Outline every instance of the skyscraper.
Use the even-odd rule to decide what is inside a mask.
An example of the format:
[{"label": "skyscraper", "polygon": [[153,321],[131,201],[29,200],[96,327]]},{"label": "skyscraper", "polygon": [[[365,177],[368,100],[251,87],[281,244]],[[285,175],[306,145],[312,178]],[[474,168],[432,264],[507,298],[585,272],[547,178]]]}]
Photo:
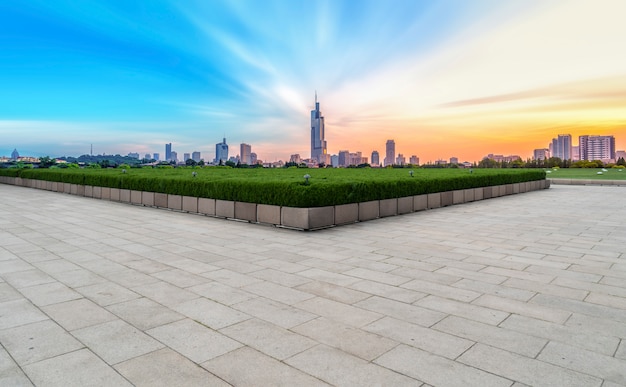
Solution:
[{"label": "skyscraper", "polygon": [[201,153],[198,151],[194,151],[192,154],[192,159],[197,162],[199,162],[201,159]]},{"label": "skyscraper", "polygon": [[552,140],[552,157],[556,157],[562,160],[572,160],[571,153],[572,143],[572,139],[570,134],[559,134],[558,137]]},{"label": "skyscraper", "polygon": [[377,150],[373,150],[371,156],[371,164],[377,166],[380,164],[379,156],[379,152]]},{"label": "skyscraper", "polygon": [[219,164],[221,162],[220,161],[225,163],[228,159],[228,146],[226,143],[226,138],[223,138],[223,142],[221,143],[216,144],[216,153],[215,164]]},{"label": "skyscraper", "polygon": [[172,157],[172,153],[171,155],[172,149],[172,144],[170,143],[166,144],[165,145],[165,160],[167,161],[171,161]]},{"label": "skyscraper", "polygon": [[14,149],[11,155],[11,159],[14,160],[18,160],[19,156],[19,154],[17,150],[17,149],[14,148]]},{"label": "skyscraper", "polygon": [[384,166],[386,166],[394,164],[395,158],[395,141],[392,139],[386,141],[386,155],[384,161]]},{"label": "skyscraper", "polygon": [[245,143],[241,143],[240,146],[240,162],[243,164],[251,165],[252,164],[251,157],[251,147],[250,145]]},{"label": "skyscraper", "polygon": [[315,110],[311,110],[311,159],[315,160],[319,163],[328,163],[327,150],[327,144],[325,138],[325,133],[324,118],[319,108],[319,104],[317,101],[317,92],[315,95]]},{"label": "skyscraper", "polygon": [[584,135],[579,137],[579,148],[580,160],[584,160],[591,161],[596,160],[607,161],[616,159],[615,144],[615,140],[614,136],[594,136]]}]

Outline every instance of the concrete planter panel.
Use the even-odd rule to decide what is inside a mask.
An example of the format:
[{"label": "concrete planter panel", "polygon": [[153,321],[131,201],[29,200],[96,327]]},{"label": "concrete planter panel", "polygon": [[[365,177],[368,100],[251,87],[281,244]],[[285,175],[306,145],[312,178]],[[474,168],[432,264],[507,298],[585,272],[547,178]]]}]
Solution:
[{"label": "concrete planter panel", "polygon": [[167,204],[167,208],[174,210],[181,211],[182,209],[182,196],[180,195],[169,195],[168,193]]},{"label": "concrete planter panel", "polygon": [[400,214],[404,214],[413,212],[413,205],[414,197],[403,197],[397,199],[397,213]]},{"label": "concrete planter panel", "polygon": [[111,188],[107,187],[102,187],[101,190],[101,198],[104,200],[110,200],[111,194]]},{"label": "concrete planter panel", "polygon": [[309,209],[305,208],[283,207],[281,210],[281,225],[287,227],[299,229],[306,230],[310,229],[309,214]]},{"label": "concrete planter panel", "polygon": [[317,207],[308,209],[309,229],[313,229],[326,228],[333,226],[335,224],[335,207],[331,206],[325,207]]},{"label": "concrete planter panel", "polygon": [[453,196],[453,191],[447,191],[445,192],[441,192],[441,206],[448,206],[453,205],[453,200],[454,194]]},{"label": "concrete planter panel", "polygon": [[84,196],[87,197],[93,197],[93,186],[84,186]]},{"label": "concrete planter panel", "polygon": [[202,198],[198,198],[198,212],[205,215],[210,216],[215,216],[215,210],[216,206],[215,203],[215,199]]},{"label": "concrete planter panel", "polygon": [[505,194],[508,195],[512,195],[514,192],[514,188],[513,184],[509,184],[505,185]]},{"label": "concrete planter panel", "polygon": [[235,209],[234,202],[230,201],[218,200],[216,200],[216,216],[218,217],[229,218],[234,218],[235,213]]},{"label": "concrete planter panel", "polygon": [[130,201],[132,204],[141,205],[142,203],[142,191],[131,190],[130,193]]},{"label": "concrete planter panel", "polygon": [[46,181],[45,184],[45,189],[49,191],[52,191],[52,182],[50,181]]},{"label": "concrete planter panel", "polygon": [[18,186],[22,186],[23,184],[22,178],[16,177],[14,181],[15,182],[14,184]]},{"label": "concrete planter panel", "polygon": [[131,203],[131,191],[128,189],[120,189],[120,201],[124,203]]},{"label": "concrete planter panel", "polygon": [[250,222],[257,222],[257,207],[256,203],[239,202],[235,202],[235,207],[234,218],[242,220],[246,220]]},{"label": "concrete planter panel", "polygon": [[59,192],[59,183],[57,182],[50,182],[52,183],[51,188],[52,191],[55,192]]},{"label": "concrete planter panel", "polygon": [[453,204],[461,204],[465,202],[465,197],[464,190],[454,190],[456,191],[452,191],[453,197]]},{"label": "concrete planter panel", "polygon": [[419,195],[413,196],[413,210],[415,211],[419,211],[426,210],[428,207],[428,195],[426,194],[422,194],[424,195]]},{"label": "concrete planter panel", "polygon": [[474,191],[474,200],[476,201],[485,199],[484,196],[484,189],[482,188],[475,188]]},{"label": "concrete planter panel", "polygon": [[473,189],[467,189],[463,191],[464,195],[464,202],[469,203],[467,202],[471,202],[475,200],[475,190]]},{"label": "concrete planter panel", "polygon": [[120,189],[116,188],[111,188],[110,191],[110,200],[113,201],[120,201]]},{"label": "concrete planter panel", "polygon": [[271,224],[278,225],[281,223],[281,207],[279,206],[262,204],[258,204],[256,208],[257,210],[257,221],[261,223]]},{"label": "concrete planter panel", "polygon": [[382,217],[394,216],[398,214],[398,199],[393,198],[395,199],[388,199],[380,200],[379,212],[379,216]]},{"label": "concrete planter panel", "polygon": [[507,186],[505,185],[500,185],[499,188],[499,196],[506,196],[507,194]]},{"label": "concrete planter panel", "polygon": [[63,192],[66,193],[71,194],[71,184],[69,183],[63,183]]},{"label": "concrete planter panel", "polygon": [[357,203],[348,204],[340,205],[335,206],[335,224],[339,225],[343,224],[356,223],[359,219],[359,211],[358,207],[359,207]]},{"label": "concrete planter panel", "polygon": [[427,194],[427,207],[428,209],[432,209],[441,207],[441,193],[433,193],[431,194]]},{"label": "concrete planter panel", "polygon": [[141,204],[145,206],[151,206],[149,207],[155,206],[155,193],[142,191],[141,194]]},{"label": "concrete planter panel", "polygon": [[513,186],[513,194],[518,194],[520,191],[520,185],[519,183],[515,183],[511,186]]},{"label": "concrete planter panel", "polygon": [[489,199],[495,196],[492,195],[493,187],[484,187],[482,188],[483,192],[483,199]]},{"label": "concrete planter panel", "polygon": [[159,207],[160,208],[168,208],[168,195],[163,193],[155,193],[155,199],[154,197],[155,202],[155,206]]},{"label": "concrete planter panel", "polygon": [[183,196],[182,199],[182,210],[191,213],[198,213],[198,198],[196,197]]},{"label": "concrete planter panel", "polygon": [[375,219],[379,217],[379,201],[367,201],[369,202],[358,203],[358,221],[362,221]]}]

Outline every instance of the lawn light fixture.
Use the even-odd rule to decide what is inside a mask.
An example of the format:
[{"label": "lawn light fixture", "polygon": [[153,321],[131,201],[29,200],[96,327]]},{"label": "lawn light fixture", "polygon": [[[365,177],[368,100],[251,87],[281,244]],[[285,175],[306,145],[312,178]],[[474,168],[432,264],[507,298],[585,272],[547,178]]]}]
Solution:
[{"label": "lawn light fixture", "polygon": [[193,171],[192,173],[192,177],[195,178],[197,176],[197,172]]},{"label": "lawn light fixture", "polygon": [[122,169],[122,173],[125,173],[123,174],[127,173],[126,169]]},{"label": "lawn light fixture", "polygon": [[309,178],[312,177],[308,174],[306,174],[303,176],[305,180],[305,185],[309,185]]},{"label": "lawn light fixture", "polygon": [[410,177],[413,177],[414,173],[413,170],[410,170],[409,173]]}]

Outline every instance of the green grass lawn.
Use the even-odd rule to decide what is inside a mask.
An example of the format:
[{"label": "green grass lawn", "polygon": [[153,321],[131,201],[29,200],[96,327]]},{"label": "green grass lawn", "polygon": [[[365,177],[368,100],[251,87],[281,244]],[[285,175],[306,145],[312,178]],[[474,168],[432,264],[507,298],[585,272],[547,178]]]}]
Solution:
[{"label": "green grass lawn", "polygon": [[[566,168],[568,169],[545,170],[551,172],[546,174],[548,179],[579,179],[602,180],[626,180],[626,170],[614,168],[606,168],[606,170],[590,168]],[[598,174],[598,172],[602,172],[602,174]]]}]

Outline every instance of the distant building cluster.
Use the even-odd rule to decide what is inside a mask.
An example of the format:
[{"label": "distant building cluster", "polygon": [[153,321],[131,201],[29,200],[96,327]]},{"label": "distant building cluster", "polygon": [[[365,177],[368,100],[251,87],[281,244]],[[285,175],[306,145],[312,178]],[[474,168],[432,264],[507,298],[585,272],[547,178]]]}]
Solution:
[{"label": "distant building cluster", "polygon": [[558,158],[562,160],[577,161],[590,161],[599,160],[605,163],[615,163],[626,152],[616,150],[614,135],[582,135],[578,137],[578,145],[572,145],[572,136],[569,134],[559,134],[555,139],[554,137],[547,148],[541,148],[533,150],[533,158],[536,160],[546,160],[550,158]]}]

